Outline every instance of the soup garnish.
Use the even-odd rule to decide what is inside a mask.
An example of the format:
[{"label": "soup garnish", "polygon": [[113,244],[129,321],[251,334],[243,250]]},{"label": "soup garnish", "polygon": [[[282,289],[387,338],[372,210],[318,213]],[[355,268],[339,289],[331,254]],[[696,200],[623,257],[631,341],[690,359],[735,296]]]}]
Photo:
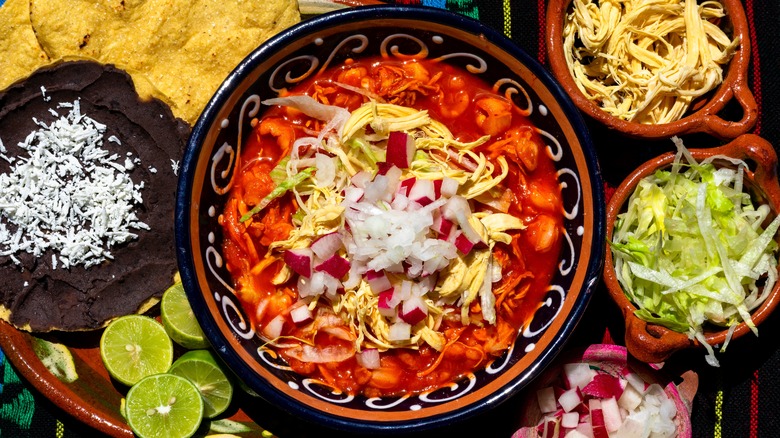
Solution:
[{"label": "soup garnish", "polygon": [[483,367],[510,347],[518,331],[539,305],[555,268],[560,246],[563,219],[559,186],[552,160],[544,154],[535,129],[512,102],[458,68],[433,61],[372,59],[346,62],[265,103],[271,106],[253,125],[253,132],[245,143],[234,185],[220,220],[226,234],[224,253],[240,299],[271,354],[280,354],[294,370],[345,392],[376,396],[418,392],[438,387]]}]

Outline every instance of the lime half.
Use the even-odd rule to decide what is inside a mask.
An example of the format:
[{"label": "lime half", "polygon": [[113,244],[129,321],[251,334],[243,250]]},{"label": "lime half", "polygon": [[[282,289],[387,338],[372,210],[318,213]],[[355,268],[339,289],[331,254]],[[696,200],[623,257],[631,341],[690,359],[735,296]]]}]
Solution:
[{"label": "lime half", "polygon": [[173,345],[162,325],[152,318],[140,315],[127,315],[116,319],[107,326],[100,340],[100,354],[106,369],[113,378],[126,385],[131,386],[145,377],[167,371],[173,360]]},{"label": "lime half", "polygon": [[201,423],[203,416],[204,403],[197,388],[190,381],[185,378],[166,373],[146,377],[130,388],[126,398],[126,413],[128,423],[135,434],[142,438],[184,438],[192,436],[198,429]]},{"label": "lime half", "polygon": [[194,350],[186,353],[176,360],[170,369],[169,373],[187,378],[197,387],[204,400],[204,417],[213,418],[225,411],[229,407],[233,393],[233,386],[230,381],[227,374],[220,365],[214,355],[209,350]]},{"label": "lime half", "polygon": [[178,344],[187,349],[199,349],[208,348],[209,344],[193,312],[181,283],[179,281],[166,290],[162,297],[161,306],[161,318],[166,331],[171,338]]}]

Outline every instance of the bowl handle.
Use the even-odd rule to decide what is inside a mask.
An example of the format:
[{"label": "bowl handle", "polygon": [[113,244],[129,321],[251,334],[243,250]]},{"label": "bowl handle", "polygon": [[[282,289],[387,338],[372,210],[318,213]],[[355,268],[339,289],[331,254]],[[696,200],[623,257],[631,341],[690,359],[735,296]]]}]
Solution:
[{"label": "bowl handle", "polygon": [[720,138],[734,138],[748,131],[754,126],[757,121],[758,115],[758,107],[752,92],[747,83],[747,79],[744,74],[740,74],[737,79],[731,86],[730,92],[725,97],[725,101],[735,98],[742,108],[743,113],[742,118],[738,121],[732,121],[724,120],[716,114],[705,115],[703,119],[703,127],[705,132]]},{"label": "bowl handle", "polygon": [[751,161],[756,165],[753,177],[755,184],[763,189],[776,185],[778,177],[777,169],[778,163],[777,153],[771,143],[764,139],[754,134],[747,134],[739,137],[730,143],[722,147],[724,155]]},{"label": "bowl handle", "polygon": [[625,339],[626,347],[629,353],[637,359],[647,363],[659,363],[664,361],[676,351],[689,347],[692,343],[686,334],[673,331],[661,326],[643,321],[632,313],[628,313],[626,316]]}]

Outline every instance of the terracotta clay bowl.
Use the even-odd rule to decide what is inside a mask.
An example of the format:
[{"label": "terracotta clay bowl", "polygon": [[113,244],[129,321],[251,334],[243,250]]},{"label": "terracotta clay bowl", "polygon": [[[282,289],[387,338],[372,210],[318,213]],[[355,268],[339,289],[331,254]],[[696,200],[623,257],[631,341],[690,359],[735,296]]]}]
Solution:
[{"label": "terracotta clay bowl", "polygon": [[[688,338],[687,334],[676,332],[659,325],[646,322],[633,315],[637,308],[626,296],[616,276],[612,251],[607,249],[603,279],[610,294],[621,310],[625,318],[625,343],[629,352],[638,359],[650,363],[662,362],[679,350],[689,348],[703,348],[700,342]],[[721,155],[744,160],[750,167],[745,173],[745,188],[753,196],[754,202],[758,201],[770,205],[773,217],[780,212],[780,186],[777,173],[778,158],[772,145],[762,138],[752,134],[745,134],[720,147],[689,150],[697,162],[714,155]],[[674,153],[667,153],[648,161],[639,167],[623,181],[609,201],[607,207],[607,239],[611,240],[617,215],[624,210],[624,205],[630,197],[639,181],[659,169],[669,167],[674,159]],[[780,283],[776,283],[766,300],[750,314],[753,321],[757,326],[768,317],[780,301]],[[707,343],[711,345],[722,345],[727,336],[728,329],[709,328],[704,332]],[[732,340],[752,332],[744,322],[736,326]],[[715,166],[729,164],[715,161]]]},{"label": "terracotta clay bowl", "polygon": [[656,383],[663,387],[668,398],[674,402],[677,412],[674,418],[678,438],[689,438],[693,435],[690,416],[693,400],[698,389],[698,375],[692,371],[686,371],[680,376],[670,376],[657,366],[640,362],[628,355],[625,347],[612,344],[595,344],[583,349],[573,350],[562,355],[532,386],[523,406],[521,415],[523,428],[517,431],[512,438],[529,438],[535,436],[534,426],[538,424],[544,416],[540,409],[535,393],[541,389],[559,384],[562,378],[564,365],[571,363],[586,363],[615,377],[627,369],[639,376],[648,384]]},{"label": "terracotta clay bowl", "polygon": [[[427,7],[375,6],[338,11],[308,20],[269,40],[246,58],[220,87],[195,126],[182,162],[176,209],[177,254],[183,282],[194,311],[214,349],[248,387],[268,401],[304,421],[367,435],[371,433],[397,433],[443,426],[491,409],[529,385],[562,349],[583,314],[602,271],[604,246],[604,201],[598,164],[582,116],[543,66],[493,30],[467,17]],[[555,163],[563,202],[565,235],[548,291],[509,351],[487,367],[442,388],[418,394],[379,398],[346,394],[294,372],[285,361],[257,349],[265,344],[235,295],[233,281],[223,261],[223,231],[218,220],[228,197],[226,192],[235,164],[235,146],[242,141],[241,132],[249,133],[251,118],[265,110],[258,103],[329,65],[372,56],[427,58],[453,64],[490,84],[524,108],[545,141],[544,151]]]},{"label": "terracotta clay bowl", "polygon": [[[644,124],[626,121],[605,112],[595,103],[587,98],[579,89],[568,68],[564,54],[563,41],[563,32],[564,22],[571,5],[571,0],[549,0],[546,21],[546,40],[550,66],[553,73],[579,109],[592,118],[610,128],[629,136],[650,139],[658,139],[689,133],[703,132],[725,139],[731,139],[747,132],[755,125],[758,115],[758,107],[748,84],[748,70],[750,59],[750,39],[747,19],[740,0],[720,0],[728,14],[725,18],[732,29],[731,34],[739,38],[741,42],[733,57],[725,68],[723,80],[719,87],[712,91],[707,99],[692,106],[680,120],[664,124]],[[719,115],[726,105],[735,98],[742,109],[742,118],[737,121],[725,120]]]}]

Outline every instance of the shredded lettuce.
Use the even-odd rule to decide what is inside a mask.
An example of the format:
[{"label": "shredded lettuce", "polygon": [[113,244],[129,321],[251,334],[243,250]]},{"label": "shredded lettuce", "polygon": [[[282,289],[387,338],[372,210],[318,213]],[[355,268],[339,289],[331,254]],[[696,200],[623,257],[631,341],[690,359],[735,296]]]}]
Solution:
[{"label": "shredded lettuce", "polygon": [[[730,328],[728,338],[719,351],[724,351],[737,324],[744,321],[757,336],[757,331],[749,312],[761,305],[777,279],[777,244],[775,236],[780,226],[780,215],[763,228],[770,211],[767,205],[755,206],[749,193],[743,191],[743,176],[747,163],[727,157],[713,157],[701,163],[696,162],[679,139],[674,138],[678,151],[671,169],[658,171],[640,181],[628,202],[627,210],[618,216],[611,244],[617,276],[626,295],[637,307],[636,317],[684,333],[704,344],[708,351],[707,363],[718,366],[712,346],[706,344],[704,329],[707,323]],[[726,160],[737,168],[725,167],[717,168],[712,163],[718,159]]]},{"label": "shredded lettuce", "polygon": [[[240,222],[243,223],[259,212],[275,199],[283,195],[312,176],[312,175],[317,168],[312,166],[305,169],[277,184],[275,188],[256,205],[249,211],[240,218]],[[277,179],[281,172],[277,171]],[[283,166],[281,162],[279,164]]]}]

